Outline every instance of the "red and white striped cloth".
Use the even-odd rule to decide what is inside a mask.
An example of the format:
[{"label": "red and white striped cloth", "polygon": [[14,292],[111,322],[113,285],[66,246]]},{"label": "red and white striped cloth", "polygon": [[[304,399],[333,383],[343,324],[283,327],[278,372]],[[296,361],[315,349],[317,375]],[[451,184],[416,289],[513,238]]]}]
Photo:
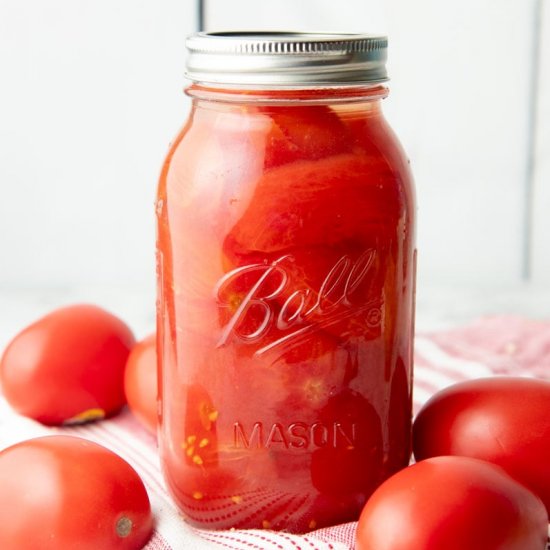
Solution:
[{"label": "red and white striped cloth", "polygon": [[[155,533],[144,550],[214,550],[223,548],[237,550],[348,550],[354,548],[355,522],[318,530],[302,536],[262,530],[206,531],[193,528],[182,519],[164,487],[154,438],[141,428],[129,412],[125,411],[113,419],[71,428],[48,428],[14,413],[0,396],[0,449],[27,438],[59,432],[81,436],[97,442],[113,450],[134,466],[147,486],[156,519]],[[442,332],[417,334],[415,345],[415,369],[414,404],[415,412],[435,392],[458,381],[497,374],[509,374],[550,378],[550,322],[536,321],[512,317],[495,317],[482,319],[466,327]]]}]

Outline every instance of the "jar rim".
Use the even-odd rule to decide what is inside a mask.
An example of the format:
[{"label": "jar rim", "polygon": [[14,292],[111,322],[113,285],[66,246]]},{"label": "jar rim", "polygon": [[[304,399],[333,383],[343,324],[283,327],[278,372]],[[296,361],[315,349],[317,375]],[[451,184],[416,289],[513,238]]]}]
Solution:
[{"label": "jar rim", "polygon": [[386,63],[387,55],[387,37],[383,35],[315,32],[310,33],[288,31],[282,32],[249,31],[245,32],[201,32],[190,35],[186,42],[188,53],[186,68],[186,75],[191,81],[209,84],[236,84],[278,87],[349,85],[373,84],[387,81]]}]

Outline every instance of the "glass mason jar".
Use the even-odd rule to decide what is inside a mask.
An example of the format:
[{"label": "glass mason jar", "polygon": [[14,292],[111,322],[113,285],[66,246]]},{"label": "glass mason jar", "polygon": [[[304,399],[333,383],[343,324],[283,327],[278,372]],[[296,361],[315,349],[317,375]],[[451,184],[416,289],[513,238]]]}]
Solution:
[{"label": "glass mason jar", "polygon": [[365,35],[200,33],[188,38],[191,114],[169,152],[161,174],[157,200],[158,234],[158,350],[160,370],[160,453],[167,486],[189,522],[211,528],[268,528],[299,532],[356,519],[367,498],[384,479],[407,465],[410,455],[411,399],[415,261],[414,191],[408,161],[381,112],[381,101],[386,95],[386,37]]}]

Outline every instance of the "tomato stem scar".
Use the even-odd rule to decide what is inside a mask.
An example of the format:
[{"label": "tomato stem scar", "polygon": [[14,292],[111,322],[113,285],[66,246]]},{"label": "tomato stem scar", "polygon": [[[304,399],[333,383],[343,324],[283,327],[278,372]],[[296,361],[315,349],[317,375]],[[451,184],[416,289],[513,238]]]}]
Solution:
[{"label": "tomato stem scar", "polygon": [[119,537],[124,538],[128,536],[131,532],[133,527],[133,523],[128,517],[124,516],[117,520],[116,527],[116,532]]}]

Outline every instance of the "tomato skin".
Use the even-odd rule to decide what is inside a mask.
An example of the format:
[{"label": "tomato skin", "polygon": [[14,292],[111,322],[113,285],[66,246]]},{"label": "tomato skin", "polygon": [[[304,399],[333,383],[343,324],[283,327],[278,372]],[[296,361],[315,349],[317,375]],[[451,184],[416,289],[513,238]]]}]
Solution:
[{"label": "tomato skin", "polygon": [[413,441],[414,453],[417,460],[439,455],[459,455],[482,459],[499,465],[513,477],[535,492],[543,501],[550,514],[550,386],[550,382],[532,379],[513,377],[495,377],[468,381],[454,385],[434,395],[425,405],[415,419],[413,430]]},{"label": "tomato skin", "polygon": [[103,309],[92,305],[73,305],[55,310],[30,325],[15,336],[6,349],[0,362],[0,382],[4,396],[17,412],[48,425],[79,422],[109,416],[118,411],[126,402],[123,385],[124,368],[129,352],[135,341],[133,334],[126,324],[116,317]]},{"label": "tomato skin", "polygon": [[158,386],[157,373],[156,334],[152,334],[138,342],[133,348],[127,360],[124,377],[124,387],[128,406],[139,422],[152,433],[156,434],[158,421],[157,404],[157,390]]},{"label": "tomato skin", "polygon": [[547,537],[547,514],[541,500],[495,465],[472,458],[451,456],[428,459],[400,471],[381,485],[368,501],[359,519],[357,533],[357,550],[545,550]]},{"label": "tomato skin", "polygon": [[0,487],[0,547],[4,550],[48,550],[52,549],[98,550],[139,550],[151,535],[153,523],[149,500],[145,487],[135,470],[119,456],[99,445],[81,438],[61,435],[36,438],[16,444],[0,452]]}]

